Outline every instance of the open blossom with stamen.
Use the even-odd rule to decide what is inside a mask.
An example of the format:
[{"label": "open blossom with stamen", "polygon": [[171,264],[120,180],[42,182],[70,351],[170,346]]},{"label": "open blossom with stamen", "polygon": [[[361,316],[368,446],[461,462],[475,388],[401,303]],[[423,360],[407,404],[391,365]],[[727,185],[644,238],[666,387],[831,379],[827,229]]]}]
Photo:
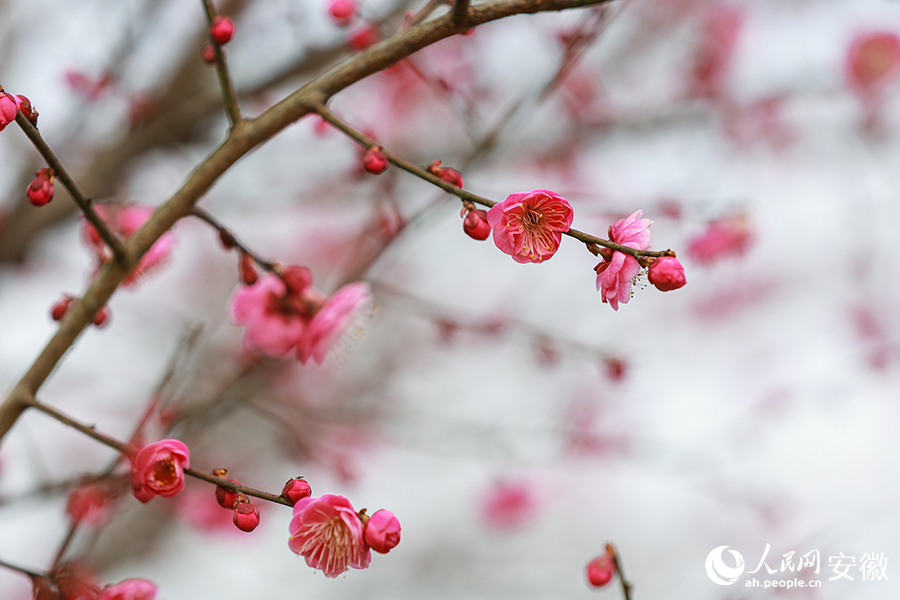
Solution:
[{"label": "open blossom with stamen", "polygon": [[[128,238],[139,230],[150,217],[155,209],[150,206],[104,204],[95,206],[96,212],[113,232],[124,238]],[[170,231],[160,236],[147,252],[143,256],[129,276],[124,281],[126,286],[135,284],[140,277],[165,263],[170,256],[175,244],[174,234]],[[82,236],[85,243],[94,253],[102,265],[113,258],[112,252],[92,225],[86,219],[83,223]]]},{"label": "open blossom with stamen", "polygon": [[319,365],[323,364],[329,352],[337,350],[340,342],[348,337],[360,337],[366,321],[372,312],[373,300],[367,284],[358,282],[343,287],[333,294],[314,315],[305,333],[297,345],[297,358],[304,364],[311,358]]},{"label": "open blossom with stamen", "polygon": [[310,567],[322,570],[326,577],[333,578],[347,571],[351,567],[361,569],[369,567],[371,553],[364,540],[364,524],[347,499],[339,495],[326,494],[318,498],[310,497],[299,500],[293,507],[293,518],[290,524],[289,548],[296,554],[303,556]]},{"label": "open blossom with stamen", "polygon": [[568,231],[573,219],[572,207],[566,200],[554,192],[546,190],[535,190],[512,194],[505,200],[497,204],[488,211],[487,220],[493,231],[493,239],[498,248],[519,263],[539,263],[552,257],[559,247],[562,233]]},{"label": "open blossom with stamen", "polygon": [[184,489],[185,485],[184,469],[189,468],[189,450],[183,442],[175,439],[168,439],[150,444],[141,449],[132,459],[132,488],[135,496],[142,502],[148,502],[157,495],[172,497]]},{"label": "open blossom with stamen", "polygon": [[[632,282],[640,271],[640,265],[634,257],[621,252],[604,253],[604,260],[595,267],[597,275],[596,286],[601,292],[603,302],[608,303],[617,312],[619,303],[627,303],[630,299]],[[621,245],[640,250],[649,250],[651,233],[648,228],[652,222],[648,219],[643,219],[643,210],[638,210],[627,217],[618,221],[610,227],[608,233],[610,241]]]}]

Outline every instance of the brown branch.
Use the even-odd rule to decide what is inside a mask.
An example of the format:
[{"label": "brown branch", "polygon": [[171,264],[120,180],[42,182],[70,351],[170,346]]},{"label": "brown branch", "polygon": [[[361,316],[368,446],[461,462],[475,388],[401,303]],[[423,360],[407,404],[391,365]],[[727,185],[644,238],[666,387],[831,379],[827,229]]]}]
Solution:
[{"label": "brown branch", "polygon": [[631,591],[633,586],[627,579],[622,569],[622,565],[616,548],[611,543],[607,543],[605,549],[608,554],[612,557],[617,575],[620,582],[624,598],[624,600],[631,600]]},{"label": "brown branch", "polygon": [[85,195],[51,149],[43,139],[39,131],[22,113],[18,112],[16,118],[16,122],[44,159],[49,167],[53,169],[57,178],[66,188],[87,219],[94,227],[106,244],[110,247],[118,261],[127,263],[127,254],[119,239],[99,216],[93,207],[92,200]]},{"label": "brown branch", "polygon": [[[210,44],[214,51],[215,57],[215,65],[224,102],[227,113],[232,126],[243,119],[241,113],[232,79],[225,60],[224,52],[220,44],[213,38],[211,34],[208,34]],[[208,27],[212,27],[213,20],[216,15],[216,11],[212,4],[211,0],[202,0],[208,24]]]},{"label": "brown branch", "polygon": [[237,239],[229,229],[220,223],[208,212],[198,207],[194,207],[191,214],[205,222],[219,232],[220,236],[226,236],[230,243],[242,253],[250,257],[261,267],[267,271],[276,275],[282,278],[282,273],[276,267],[276,263],[264,259],[244,244]]},{"label": "brown branch", "polygon": [[49,579],[48,575],[44,573],[40,573],[20,566],[9,563],[3,560],[0,560],[0,567],[2,567],[22,573],[30,577],[35,578],[40,578]]},{"label": "brown branch", "polygon": [[470,0],[454,0],[452,11],[452,19],[454,24],[461,25],[465,24],[467,22],[468,12],[470,4]]},{"label": "brown branch", "polygon": [[[142,228],[126,241],[128,255],[137,258],[146,253],[157,239],[180,219],[190,214],[194,204],[227,169],[248,152],[300,118],[314,111],[316,106],[323,104],[333,95],[352,84],[403,59],[428,45],[464,31],[470,27],[512,15],[560,10],[601,4],[609,0],[497,0],[470,8],[469,27],[455,26],[448,14],[407,30],[360,53],[344,65],[309,82],[255,119],[235,122],[225,141],[194,169],[180,189],[156,210]],[[130,267],[117,261],[109,261],[101,268],[80,301],[70,309],[56,333],[26,373],[12,389],[0,407],[0,441],[5,436],[68,349],[91,320],[94,313],[103,306],[130,272]]]},{"label": "brown branch", "polygon": [[[362,146],[367,149],[376,146],[380,148],[391,163],[416,176],[435,185],[448,192],[457,196],[462,200],[476,203],[488,207],[493,207],[497,202],[481,197],[449,183],[420,166],[416,165],[385,148],[372,139],[352,127],[337,117],[323,106],[317,106],[316,110],[323,118]],[[618,244],[574,229],[570,229],[563,234],[590,245],[601,246],[630,255],[636,258],[651,257],[674,256],[674,252],[670,250],[658,251],[640,250]]]}]

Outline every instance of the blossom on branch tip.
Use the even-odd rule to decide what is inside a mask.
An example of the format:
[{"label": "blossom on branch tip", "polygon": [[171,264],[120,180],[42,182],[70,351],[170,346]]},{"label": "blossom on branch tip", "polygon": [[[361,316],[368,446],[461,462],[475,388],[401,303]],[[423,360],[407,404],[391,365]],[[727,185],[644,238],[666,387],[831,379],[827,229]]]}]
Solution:
[{"label": "blossom on branch tip", "polygon": [[573,219],[572,207],[566,200],[554,192],[546,190],[534,190],[527,192],[515,193],[493,207],[487,213],[488,222],[493,231],[493,240],[498,248],[519,263],[539,263],[552,257],[559,247],[562,233],[568,231]]},{"label": "blossom on branch tip", "polygon": [[308,566],[322,571],[327,578],[334,578],[345,572],[351,567],[361,569],[368,568],[371,558],[371,553],[364,539],[364,524],[347,499],[339,495],[326,494],[318,498],[310,497],[299,500],[293,507],[293,517],[290,523],[289,548],[295,553],[304,557]]},{"label": "blossom on branch tip", "polygon": [[[631,284],[640,271],[640,264],[633,256],[617,251],[611,252],[606,249],[601,253],[604,259],[594,268],[597,274],[596,285],[601,294],[603,303],[608,303],[617,312],[619,303],[627,303],[631,296]],[[639,210],[617,222],[608,229],[609,241],[641,251],[650,249],[650,234],[649,227],[652,222],[648,219],[642,219],[643,211]]]},{"label": "blossom on branch tip", "polygon": [[45,205],[53,199],[55,175],[53,168],[43,168],[36,172],[36,177],[29,185],[26,191],[28,198],[32,205],[40,207]]},{"label": "blossom on branch tip", "polygon": [[371,316],[374,308],[374,301],[367,283],[357,282],[343,287],[333,294],[315,313],[297,347],[297,357],[300,362],[305,364],[311,357],[316,364],[322,365],[329,353],[340,352],[342,343],[348,340],[359,339],[363,333],[368,320]]},{"label": "blossom on branch tip", "polygon": [[143,579],[127,579],[117,584],[104,587],[97,598],[97,600],[155,600],[157,593],[157,587],[153,582]]},{"label": "blossom on branch tip", "polygon": [[164,497],[171,497],[182,491],[185,485],[184,469],[189,468],[189,450],[183,442],[175,439],[168,439],[150,444],[141,449],[132,459],[132,489],[135,495],[141,502],[146,503],[158,494]]},{"label": "blossom on branch tip", "polygon": [[602,587],[608,584],[615,573],[615,563],[612,557],[609,553],[605,553],[595,558],[588,563],[586,567],[586,574],[589,584],[594,587]]},{"label": "blossom on branch tip", "polygon": [[366,543],[373,550],[379,553],[386,554],[399,543],[401,528],[399,521],[391,511],[382,509],[377,511],[366,521],[365,526],[364,538]]},{"label": "blossom on branch tip", "polygon": [[218,15],[213,18],[209,31],[211,37],[220,45],[224,45],[233,39],[235,30],[235,26],[233,22],[230,18]]},{"label": "blossom on branch tip", "polygon": [[662,257],[654,260],[651,264],[648,271],[648,278],[651,284],[661,291],[669,291],[681,288],[686,284],[686,281],[683,267],[675,257]]},{"label": "blossom on branch tip", "polygon": [[331,0],[328,7],[328,12],[334,22],[338,25],[342,27],[349,25],[357,13],[358,9],[356,0]]}]

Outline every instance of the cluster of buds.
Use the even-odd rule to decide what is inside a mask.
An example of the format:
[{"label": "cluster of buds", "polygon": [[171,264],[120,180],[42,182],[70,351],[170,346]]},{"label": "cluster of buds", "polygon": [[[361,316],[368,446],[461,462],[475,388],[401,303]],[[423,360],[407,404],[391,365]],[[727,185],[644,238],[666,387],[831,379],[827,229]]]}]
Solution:
[{"label": "cluster of buds", "polygon": [[[61,321],[65,316],[70,308],[72,303],[76,299],[72,296],[66,294],[51,307],[51,316],[54,321]],[[102,328],[109,321],[110,313],[108,307],[104,306],[96,312],[92,320],[93,325]]]},{"label": "cluster of buds", "polygon": [[[215,491],[216,500],[220,506],[233,511],[233,523],[240,531],[251,532],[260,524],[260,513],[257,507],[251,503],[247,495],[217,484]],[[241,482],[227,477],[228,471],[224,468],[219,468],[212,470],[211,474],[240,486]]]},{"label": "cluster of buds", "polygon": [[14,95],[4,92],[2,86],[0,86],[0,131],[15,120],[17,113],[21,112],[26,119],[33,125],[37,125],[38,112],[34,110],[30,101],[27,97],[20,95]]},{"label": "cluster of buds", "polygon": [[[234,23],[230,18],[219,15],[213,18],[209,31],[210,37],[216,45],[221,46],[226,44],[233,39],[235,31],[235,27]],[[201,51],[201,57],[204,62],[208,64],[214,64],[216,61],[216,53],[212,44],[206,44]]]}]

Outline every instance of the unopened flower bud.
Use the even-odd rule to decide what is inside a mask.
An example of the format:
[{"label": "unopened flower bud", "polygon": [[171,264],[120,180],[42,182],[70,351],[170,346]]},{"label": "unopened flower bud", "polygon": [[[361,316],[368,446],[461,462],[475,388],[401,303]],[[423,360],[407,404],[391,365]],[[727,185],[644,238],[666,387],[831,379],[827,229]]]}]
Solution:
[{"label": "unopened flower bud", "polygon": [[54,304],[51,309],[51,315],[54,321],[60,321],[65,315],[74,299],[70,296],[64,295],[65,296]]},{"label": "unopened flower bud", "polygon": [[329,14],[334,22],[340,26],[348,26],[357,13],[357,7],[356,0],[331,0],[328,9]]},{"label": "unopened flower bud", "polygon": [[29,185],[26,192],[29,200],[34,206],[44,206],[53,199],[55,175],[52,168],[42,168],[36,173],[36,177]]},{"label": "unopened flower bud", "polygon": [[399,543],[400,537],[401,527],[398,520],[391,511],[383,510],[377,510],[366,522],[364,536],[365,541],[369,546],[373,550],[380,553],[387,553]]},{"label": "unopened flower bud", "polygon": [[219,241],[226,250],[233,250],[236,246],[236,241],[233,235],[229,231],[224,229],[220,229],[218,233],[219,237]]},{"label": "unopened flower bud", "polygon": [[366,151],[363,161],[364,163],[364,169],[369,173],[377,175],[380,174],[386,170],[388,166],[388,159],[379,146],[373,146]]},{"label": "unopened flower bud", "polygon": [[305,479],[299,478],[293,478],[288,480],[284,486],[281,495],[293,505],[300,500],[311,496],[311,487]]},{"label": "unopened flower bud", "polygon": [[238,494],[234,507],[233,520],[234,524],[241,530],[247,532],[251,532],[259,525],[260,519],[260,514],[258,508],[250,502],[246,495],[242,494]]},{"label": "unopened flower bud", "polygon": [[93,324],[99,328],[101,328],[108,322],[110,314],[109,309],[105,306],[98,310],[93,319]]},{"label": "unopened flower bud", "polygon": [[[238,492],[222,486],[217,485],[215,491],[216,499],[220,506],[227,509],[233,509],[235,504],[236,499]],[[219,468],[212,471],[214,476],[226,479],[231,482],[240,485],[239,481],[233,479],[227,478],[227,469]]]},{"label": "unopened flower bud", "polygon": [[235,30],[235,26],[233,22],[229,17],[217,16],[212,19],[212,24],[209,31],[211,36],[218,44],[222,45],[227,43],[233,39]]},{"label": "unopened flower bud", "polygon": [[487,213],[485,210],[477,209],[469,212],[465,217],[463,224],[464,232],[470,237],[477,240],[484,240],[491,234],[491,228],[487,220]]},{"label": "unopened flower bud", "polygon": [[648,278],[650,282],[661,291],[671,291],[683,287],[686,283],[686,281],[683,267],[675,257],[661,257],[653,261],[649,267]]},{"label": "unopened flower bud", "polygon": [[376,25],[370,25],[362,28],[351,34],[348,39],[348,45],[355,50],[362,51],[379,42],[381,38],[380,31]]},{"label": "unopened flower bud", "polygon": [[2,87],[0,87],[0,131],[2,131],[7,125],[15,120],[18,110],[16,103],[15,98],[11,95],[2,91]]},{"label": "unopened flower bud", "polygon": [[607,552],[589,562],[586,568],[586,575],[591,586],[598,587],[602,587],[610,582],[615,572],[615,565],[612,556],[608,553]]},{"label": "unopened flower bud", "polygon": [[214,48],[211,44],[205,44],[201,50],[201,57],[203,61],[208,64],[215,64],[216,60],[216,56]]},{"label": "unopened flower bud", "polygon": [[436,160],[427,166],[427,170],[438,177],[454,186],[461,187],[464,185],[462,176],[459,171],[452,168],[441,166],[442,162],[441,160]]},{"label": "unopened flower bud", "polygon": [[37,125],[38,112],[33,107],[29,99],[22,95],[16,95],[14,99],[19,110],[32,125],[36,127]]},{"label": "unopened flower bud", "polygon": [[240,278],[242,283],[248,286],[254,285],[258,279],[258,274],[254,265],[255,261],[249,254],[242,254],[240,264]]}]

